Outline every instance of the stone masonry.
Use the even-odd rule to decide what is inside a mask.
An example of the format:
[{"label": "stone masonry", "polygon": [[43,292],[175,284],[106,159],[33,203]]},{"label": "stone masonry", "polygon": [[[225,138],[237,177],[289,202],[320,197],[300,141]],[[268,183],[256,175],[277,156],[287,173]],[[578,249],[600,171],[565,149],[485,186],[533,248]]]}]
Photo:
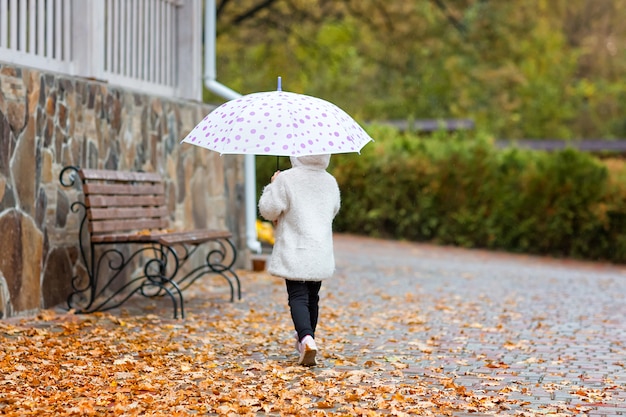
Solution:
[{"label": "stone masonry", "polygon": [[83,267],[79,259],[78,234],[80,215],[71,211],[71,204],[80,197],[77,190],[61,187],[58,175],[64,166],[71,165],[92,168],[157,172],[165,178],[173,223],[177,229],[204,228],[227,228],[233,232],[236,244],[241,250],[245,237],[243,156],[224,156],[189,145],[181,145],[180,141],[213,107],[201,103],[140,94],[95,81],[53,74],[0,63],[0,318],[33,314],[39,310],[64,303],[71,289],[71,280]]}]

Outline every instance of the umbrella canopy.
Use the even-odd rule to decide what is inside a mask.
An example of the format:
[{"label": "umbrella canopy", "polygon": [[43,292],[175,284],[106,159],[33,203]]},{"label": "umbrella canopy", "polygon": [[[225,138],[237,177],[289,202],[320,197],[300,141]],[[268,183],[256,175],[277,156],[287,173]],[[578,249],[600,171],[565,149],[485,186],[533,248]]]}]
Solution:
[{"label": "umbrella canopy", "polygon": [[369,142],[373,140],[354,119],[334,104],[316,97],[282,91],[276,91],[252,93],[230,101],[223,104],[207,115],[182,141],[224,154],[244,154],[286,156],[296,156],[358,152]]}]

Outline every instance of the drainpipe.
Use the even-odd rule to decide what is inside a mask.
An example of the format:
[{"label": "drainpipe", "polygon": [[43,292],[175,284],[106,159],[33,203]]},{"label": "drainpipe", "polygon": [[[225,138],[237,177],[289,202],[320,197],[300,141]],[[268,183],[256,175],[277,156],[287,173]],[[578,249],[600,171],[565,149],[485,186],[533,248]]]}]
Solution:
[{"label": "drainpipe", "polygon": [[[237,99],[241,94],[220,83],[216,79],[216,62],[215,58],[216,50],[216,44],[215,40],[216,32],[216,7],[215,0],[205,0],[205,22],[204,31],[205,46],[204,55],[205,59],[204,78],[204,84],[210,91],[228,100]],[[244,163],[245,181],[245,208],[246,230],[246,240],[248,249],[256,253],[261,253],[261,244],[258,240],[256,230],[257,207],[256,206],[256,176],[255,159],[254,155],[245,155]]]}]

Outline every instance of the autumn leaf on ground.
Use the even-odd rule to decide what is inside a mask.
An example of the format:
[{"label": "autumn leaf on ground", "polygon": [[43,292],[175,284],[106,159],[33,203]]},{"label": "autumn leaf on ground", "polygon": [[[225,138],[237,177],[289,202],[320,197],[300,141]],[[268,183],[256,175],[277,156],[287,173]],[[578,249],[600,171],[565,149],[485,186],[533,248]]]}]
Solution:
[{"label": "autumn leaf on ground", "polygon": [[[479,265],[473,256],[459,254],[443,259],[440,253],[420,248],[421,259],[415,259],[414,247],[406,243],[360,242],[357,261],[339,264],[337,276],[322,285],[320,318],[316,334],[318,366],[299,367],[284,281],[263,273],[239,272],[245,290],[243,300],[231,303],[219,294],[216,282],[200,280],[186,292],[184,321],[171,319],[171,300],[134,297],[123,308],[104,313],[81,315],[49,309],[32,318],[16,318],[0,321],[0,414],[10,416],[195,416],[199,415],[240,416],[373,416],[388,415],[455,416],[478,415],[516,416],[600,414],[611,408],[625,407],[623,325],[613,317],[626,312],[620,294],[626,294],[624,281],[594,270],[593,279],[569,275],[564,279],[536,277],[537,266],[502,267],[503,259]],[[551,313],[541,317],[541,327],[534,318],[547,305]],[[602,283],[595,288],[586,282]]]}]

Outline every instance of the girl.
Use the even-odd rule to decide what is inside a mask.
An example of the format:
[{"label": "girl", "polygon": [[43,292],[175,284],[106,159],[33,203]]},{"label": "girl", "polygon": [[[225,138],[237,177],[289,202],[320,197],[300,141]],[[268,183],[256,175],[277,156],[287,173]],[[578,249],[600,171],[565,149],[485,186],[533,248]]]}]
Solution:
[{"label": "girl", "polygon": [[275,223],[275,242],[268,268],[268,273],[285,279],[291,315],[297,335],[296,347],[299,353],[299,364],[307,366],[317,365],[315,359],[318,347],[315,342],[315,331],[318,319],[319,292],[323,280],[332,276],[335,268],[332,233],[332,222],[340,207],[340,193],[338,185],[334,177],[326,171],[330,160],[330,155],[310,155],[312,156],[291,157],[292,168],[283,172],[276,171],[271,179],[271,183],[264,188],[258,204],[261,216]]}]

